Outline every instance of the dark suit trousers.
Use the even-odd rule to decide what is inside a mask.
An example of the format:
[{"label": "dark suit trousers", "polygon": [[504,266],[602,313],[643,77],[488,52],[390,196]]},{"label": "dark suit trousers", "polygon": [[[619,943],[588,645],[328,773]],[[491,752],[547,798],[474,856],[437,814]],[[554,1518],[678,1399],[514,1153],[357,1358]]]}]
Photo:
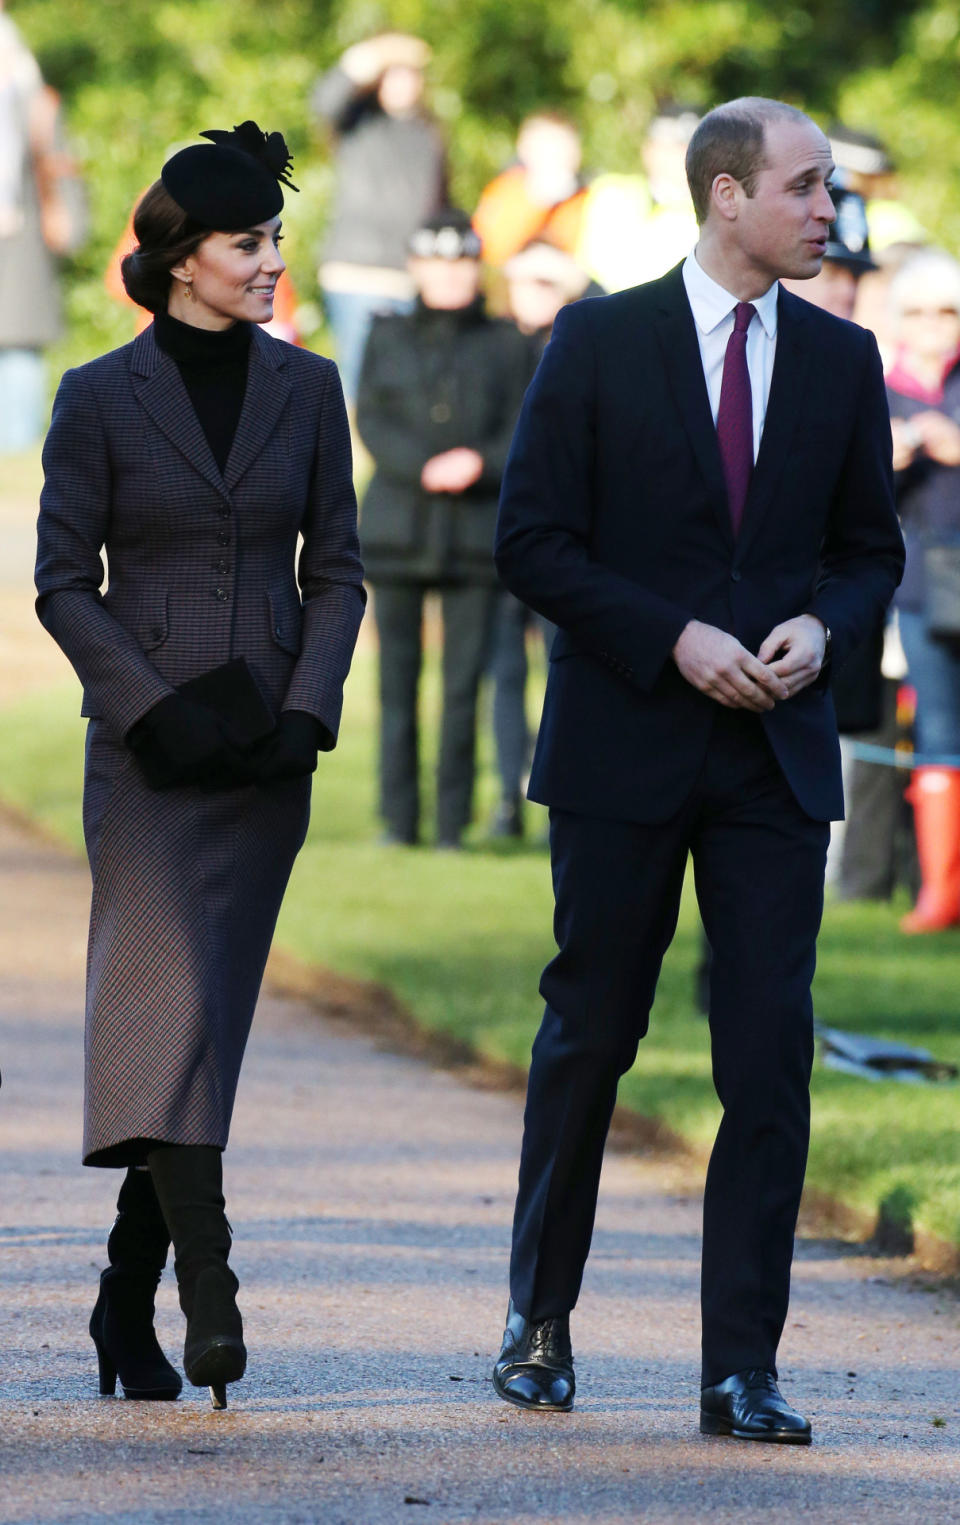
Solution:
[{"label": "dark suit trousers", "polygon": [[603,1150],[619,1079],[632,1065],[647,1027],[663,956],[675,932],[687,855],[692,853],[700,912],[712,947],[710,1021],[714,1083],[724,1111],[708,1169],[704,1211],[702,1276],[703,1382],[709,1385],[750,1366],[775,1370],[776,1352],[787,1310],[793,1242],[809,1139],[809,1081],[813,1052],[811,985],[821,913],[828,828],[799,809],[755,716],[717,708],[708,756],[694,791],[679,813],[665,824],[647,825],[553,811],[550,828],[559,954],[545,969],[540,989],[548,1005],[534,1046],[529,1080],[511,1265],[511,1294],[520,1311],[535,1319],[566,1313],[576,1304],[592,1233]]},{"label": "dark suit trousers", "polygon": [[[422,609],[428,586],[418,583],[377,583],[374,604],[380,647],[381,746],[380,755],[381,814],[390,829],[405,840],[415,839],[420,821],[418,692],[422,657]],[[495,586],[445,585],[440,591],[443,625],[441,732],[437,768],[437,829],[439,840],[455,841],[470,821],[475,771],[476,716],[479,687],[489,656],[493,612],[498,594]]]}]

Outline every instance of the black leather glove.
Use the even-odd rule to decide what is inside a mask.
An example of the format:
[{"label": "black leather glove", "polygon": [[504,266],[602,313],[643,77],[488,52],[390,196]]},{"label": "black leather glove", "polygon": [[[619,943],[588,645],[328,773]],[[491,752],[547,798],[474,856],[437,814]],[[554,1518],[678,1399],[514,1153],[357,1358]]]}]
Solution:
[{"label": "black leather glove", "polygon": [[308,775],[315,771],[317,764],[317,754],[321,739],[321,724],[311,715],[301,710],[283,710],[276,728],[268,737],[244,753],[244,764],[252,780],[261,783],[292,779]]},{"label": "black leather glove", "polygon": [[126,740],[142,769],[149,787],[157,790],[190,784],[219,788],[234,786],[243,782],[243,759],[231,741],[218,715],[213,710],[173,692],[164,697],[139,720],[127,734]]}]

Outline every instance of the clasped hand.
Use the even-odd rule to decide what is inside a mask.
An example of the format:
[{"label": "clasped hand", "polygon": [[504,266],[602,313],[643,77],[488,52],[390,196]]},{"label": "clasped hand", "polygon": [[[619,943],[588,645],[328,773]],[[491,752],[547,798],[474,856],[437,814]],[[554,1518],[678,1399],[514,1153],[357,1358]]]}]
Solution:
[{"label": "clasped hand", "polygon": [[691,685],[725,707],[760,713],[773,709],[776,703],[789,699],[815,681],[822,669],[826,643],[826,628],[816,616],[803,614],[774,627],[754,657],[735,637],[715,627],[695,620],[688,622],[673,649],[673,658],[681,674]]},{"label": "clasped hand", "polygon": [[221,717],[205,706],[174,692],[158,702],[129,733],[127,739],[138,760],[149,786],[157,790],[194,784],[209,792],[256,783],[269,783],[304,776],[316,769],[319,732],[317,720],[299,710],[282,711],[275,730],[251,747],[239,748]]},{"label": "clasped hand", "polygon": [[481,477],[484,467],[483,457],[476,451],[467,447],[457,447],[432,457],[424,463],[421,473],[421,484],[426,492],[460,494],[475,484]]}]

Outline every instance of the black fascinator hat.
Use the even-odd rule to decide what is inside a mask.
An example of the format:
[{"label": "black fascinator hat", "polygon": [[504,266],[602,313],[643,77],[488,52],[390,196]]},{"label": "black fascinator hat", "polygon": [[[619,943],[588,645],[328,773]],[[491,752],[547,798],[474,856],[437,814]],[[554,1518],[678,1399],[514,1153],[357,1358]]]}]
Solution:
[{"label": "black fascinator hat", "polygon": [[199,134],[211,142],[189,146],[171,157],[162,169],[161,180],[166,190],[181,209],[199,226],[215,231],[231,232],[253,226],[278,215],[284,204],[282,185],[297,191],[289,176],[292,158],[281,132],[264,133],[253,120],[246,120],[231,131],[211,130]]}]

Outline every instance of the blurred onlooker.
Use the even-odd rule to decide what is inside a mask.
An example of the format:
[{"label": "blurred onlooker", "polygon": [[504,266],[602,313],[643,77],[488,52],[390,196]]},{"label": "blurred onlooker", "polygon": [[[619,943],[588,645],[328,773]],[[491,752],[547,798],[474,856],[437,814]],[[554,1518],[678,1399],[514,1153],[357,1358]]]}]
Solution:
[{"label": "blurred onlooker", "polygon": [[783,279],[781,283],[786,289],[839,318],[853,320],[860,279],[877,268],[871,252],[865,203],[861,195],[841,182],[830,187],[836,217],[829,230],[827,244],[819,274],[808,280]]},{"label": "blurred onlooker", "polygon": [[57,258],[78,249],[86,233],[86,203],[76,166],[67,149],[59,97],[43,80],[37,64],[10,18],[0,13],[0,454],[27,448],[43,434],[46,412],[43,351],[59,337],[61,321]]},{"label": "blurred onlooker", "polygon": [[894,467],[898,475],[898,500],[907,552],[904,578],[896,597],[902,641],[917,702],[915,734],[920,763],[913,775],[909,796],[913,805],[922,884],[916,907],[901,925],[908,932],[928,932],[960,923],[960,395],[960,264],[941,250],[927,250],[907,261],[890,284],[900,340],[896,361],[886,378],[893,426]]},{"label": "blurred onlooker", "polygon": [[650,123],[642,151],[644,174],[602,174],[593,178],[589,186],[581,236],[576,252],[579,261],[607,292],[616,292],[661,276],[687,255],[697,242],[698,230],[686,176],[685,162],[686,150],[700,117],[692,108],[676,105],[663,107]]},{"label": "blurred onlooker", "polygon": [[[904,805],[900,771],[854,757],[853,741],[890,749],[898,742],[897,693],[902,673],[894,676],[892,665],[898,645],[895,626],[888,630],[883,619],[833,676],[832,684],[843,762],[846,821],[832,823],[826,878],[841,899],[890,898],[903,863],[913,856],[901,846]],[[840,181],[830,189],[837,216],[831,227],[821,272],[809,281],[782,281],[787,289],[841,318],[851,321],[856,313],[860,283],[878,269],[871,252],[865,204],[861,195]]]},{"label": "blurred onlooker", "polygon": [[926,244],[928,235],[916,216],[902,200],[895,166],[884,143],[873,134],[835,124],[828,133],[836,166],[846,186],[864,198],[871,243],[875,256],[894,243]]},{"label": "blurred onlooker", "polygon": [[499,267],[534,240],[544,240],[573,255],[580,241],[587,191],[580,177],[582,150],[579,132],[573,122],[559,112],[541,111],[529,116],[520,127],[516,147],[516,162],[491,181],[482,192],[472,223],[482,240],[485,261]]},{"label": "blurred onlooker", "polygon": [[361,512],[361,540],[366,571],[375,591],[374,609],[380,645],[380,808],[389,842],[414,844],[420,826],[418,716],[424,598],[429,591],[439,590],[443,617],[442,714],[437,777],[437,842],[442,847],[457,847],[471,816],[474,779],[477,695],[488,654],[498,584],[492,553],[500,480],[530,368],[528,343],[512,323],[488,316],[480,289],[481,243],[465,213],[451,210],[426,221],[411,238],[410,270],[419,296],[411,314],[375,318],[364,357],[356,414],[359,432],[376,465]]},{"label": "blurred onlooker", "polygon": [[339,368],[347,400],[355,400],[365,344],[374,314],[409,311],[416,293],[407,266],[407,243],[412,232],[446,204],[447,193],[446,150],[440,130],[424,106],[425,70],[432,52],[423,39],[400,33],[384,33],[353,45],[318,83],[313,94],[313,108],[335,133],[336,180],[332,213],[318,276],[335,341]]},{"label": "blurred onlooker", "polygon": [[[504,589],[497,596],[489,670],[493,681],[493,728],[501,793],[491,826],[493,836],[518,837],[523,834],[522,800],[524,780],[532,753],[532,737],[526,711],[526,690],[528,675],[527,637],[531,630],[539,632],[548,651],[556,628]],[[585,295],[591,285],[590,277],[571,256],[547,242],[534,241],[505,264],[509,314],[530,343],[529,376],[533,374],[550,336],[556,315],[563,306]]]},{"label": "blurred onlooker", "polygon": [[889,244],[883,251],[871,251],[877,268],[863,277],[858,284],[854,320],[874,333],[886,372],[894,363],[899,342],[894,312],[890,299],[890,286],[899,269],[925,247],[926,243],[898,243]]}]

